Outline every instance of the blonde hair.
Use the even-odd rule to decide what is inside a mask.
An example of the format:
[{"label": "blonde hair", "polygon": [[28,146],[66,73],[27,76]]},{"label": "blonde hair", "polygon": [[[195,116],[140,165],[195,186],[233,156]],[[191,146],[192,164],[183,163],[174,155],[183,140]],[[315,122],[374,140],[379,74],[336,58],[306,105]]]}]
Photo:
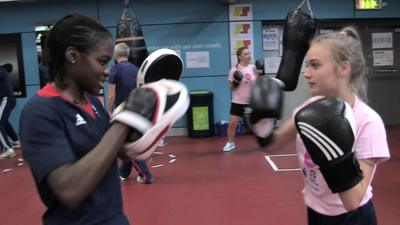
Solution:
[{"label": "blonde hair", "polygon": [[366,71],[367,73],[365,58],[363,53],[362,44],[358,33],[355,28],[351,26],[347,26],[340,30],[334,32],[321,35],[316,37],[311,41],[311,45],[318,43],[322,43],[327,44],[330,50],[333,64],[336,69],[341,63],[345,62],[349,62],[351,66],[351,73],[349,81],[352,91],[358,96],[365,101],[367,101],[367,84]]},{"label": "blonde hair", "polygon": [[243,51],[249,49],[247,47],[241,46],[243,47],[239,47],[236,52],[237,60],[237,66],[240,62],[240,58],[239,57],[242,53]]}]

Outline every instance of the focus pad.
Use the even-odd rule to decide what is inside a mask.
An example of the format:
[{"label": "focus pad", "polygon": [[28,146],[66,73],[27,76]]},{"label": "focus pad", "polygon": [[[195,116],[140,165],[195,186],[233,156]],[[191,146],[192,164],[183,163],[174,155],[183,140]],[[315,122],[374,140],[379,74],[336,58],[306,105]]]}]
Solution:
[{"label": "focus pad", "polygon": [[[150,121],[152,121],[154,117],[157,104],[157,97],[155,92],[150,89],[146,88],[139,88],[133,90],[130,94],[126,102],[125,109],[137,113],[141,115]],[[126,140],[127,142],[131,142],[135,141],[140,138],[143,134],[136,129],[132,128],[129,133]]]},{"label": "focus pad", "polygon": [[179,80],[181,76],[183,69],[183,64],[182,60],[176,52],[170,49],[159,49],[150,54],[143,63],[139,70],[138,77],[139,80],[143,79],[145,84],[157,81],[162,79],[175,80]]}]

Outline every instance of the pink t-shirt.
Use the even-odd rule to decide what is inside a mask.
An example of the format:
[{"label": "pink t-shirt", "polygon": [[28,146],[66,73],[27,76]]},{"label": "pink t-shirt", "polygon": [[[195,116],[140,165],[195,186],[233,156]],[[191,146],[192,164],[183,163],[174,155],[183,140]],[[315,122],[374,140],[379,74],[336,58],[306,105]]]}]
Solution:
[{"label": "pink t-shirt", "polygon": [[[364,159],[375,158],[379,163],[390,158],[390,155],[387,143],[385,127],[383,121],[377,113],[357,97],[356,96],[353,108],[356,122],[356,131],[354,149],[355,154],[358,159]],[[301,166],[305,185],[303,191],[305,204],[309,207],[318,212],[325,215],[335,216],[347,212],[344,207],[338,193],[333,194],[329,188],[318,167],[313,162],[306,150],[304,145],[298,133],[296,140],[296,149],[299,156],[300,168]],[[363,205],[369,201],[372,197],[372,188],[369,184],[365,195],[362,200],[361,205]],[[294,111],[293,115],[302,107],[321,98],[321,96],[317,96],[309,99]]]},{"label": "pink t-shirt", "polygon": [[[232,102],[239,104],[248,104],[250,100],[251,91],[254,86],[256,79],[258,75],[256,71],[256,67],[252,64],[248,64],[248,65],[244,67],[240,65],[238,65],[239,70],[243,73],[243,78],[240,84],[237,89],[233,90]],[[231,81],[233,80],[233,75],[237,68],[236,66],[233,66],[230,70],[228,74],[228,80]]]}]

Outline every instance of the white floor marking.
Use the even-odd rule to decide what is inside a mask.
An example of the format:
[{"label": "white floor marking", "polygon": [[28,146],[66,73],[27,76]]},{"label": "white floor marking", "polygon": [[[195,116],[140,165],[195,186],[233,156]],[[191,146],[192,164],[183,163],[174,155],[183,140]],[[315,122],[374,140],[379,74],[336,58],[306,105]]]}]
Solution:
[{"label": "white floor marking", "polygon": [[289,154],[285,154],[269,155],[264,156],[266,160],[272,168],[274,171],[279,172],[294,171],[298,171],[302,169],[300,168],[278,168],[278,167],[274,162],[272,159],[274,157],[282,157],[297,156],[297,154],[293,153]]},{"label": "white floor marking", "polygon": [[294,168],[290,169],[281,169],[275,170],[278,172],[293,171],[299,171],[302,169],[298,168]]},{"label": "white floor marking", "polygon": [[159,164],[157,165],[153,165],[152,168],[155,168],[165,166],[163,164]]},{"label": "white floor marking", "polygon": [[283,154],[269,155],[271,157],[280,157],[293,156],[297,156],[297,154],[295,153],[291,153],[289,154]]},{"label": "white floor marking", "polygon": [[[177,159],[175,155],[173,154],[168,154],[169,159],[170,158],[168,163],[174,163],[176,160]],[[162,167],[165,165],[161,164],[155,164],[157,165],[153,165],[152,168],[155,168]],[[165,155],[163,154],[165,153],[156,151],[152,154],[159,155]]]},{"label": "white floor marking", "polygon": [[271,159],[269,156],[265,156],[265,157],[267,161],[270,165],[274,171],[277,171],[278,169],[276,165]]}]

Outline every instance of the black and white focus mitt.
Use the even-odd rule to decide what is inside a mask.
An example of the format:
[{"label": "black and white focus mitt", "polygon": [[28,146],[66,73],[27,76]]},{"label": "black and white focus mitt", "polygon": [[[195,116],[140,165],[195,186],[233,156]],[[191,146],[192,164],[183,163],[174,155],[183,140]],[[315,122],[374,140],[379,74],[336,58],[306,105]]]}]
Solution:
[{"label": "black and white focus mitt", "polygon": [[120,105],[115,111],[110,122],[118,121],[131,127],[132,129],[123,148],[126,155],[133,159],[142,160],[149,158],[153,153],[157,147],[160,140],[174,124],[179,119],[184,115],[188,108],[190,100],[187,88],[180,81],[162,79],[145,85],[140,88],[134,89],[130,94],[126,102]]},{"label": "black and white focus mitt", "polygon": [[153,52],[145,59],[143,63],[140,67],[137,76],[137,80],[138,88],[145,84],[157,81],[162,79],[175,80],[179,80],[181,76],[183,69],[183,62],[181,58],[174,50],[170,49],[163,48],[157,50]]}]

